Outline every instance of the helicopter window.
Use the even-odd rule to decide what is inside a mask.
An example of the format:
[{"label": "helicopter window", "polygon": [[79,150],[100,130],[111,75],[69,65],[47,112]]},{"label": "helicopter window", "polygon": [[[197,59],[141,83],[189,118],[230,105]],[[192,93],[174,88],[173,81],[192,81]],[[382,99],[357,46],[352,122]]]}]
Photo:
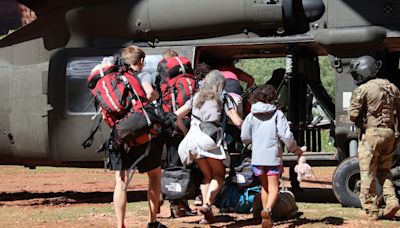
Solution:
[{"label": "helicopter window", "polygon": [[70,58],[67,63],[66,76],[66,111],[74,113],[95,113],[95,108],[92,95],[87,87],[86,79],[88,76],[92,68],[101,62],[104,56],[97,56],[95,57],[78,57]]},{"label": "helicopter window", "polygon": [[[100,64],[105,56],[88,56],[86,57],[73,57],[68,60],[66,70],[66,109],[68,113],[79,114],[94,114],[96,111],[93,97],[88,88],[86,80],[92,69],[94,67],[98,64]],[[162,55],[147,55],[145,59],[145,66],[142,70],[152,74],[155,82],[156,71],[158,62],[162,59]]]}]

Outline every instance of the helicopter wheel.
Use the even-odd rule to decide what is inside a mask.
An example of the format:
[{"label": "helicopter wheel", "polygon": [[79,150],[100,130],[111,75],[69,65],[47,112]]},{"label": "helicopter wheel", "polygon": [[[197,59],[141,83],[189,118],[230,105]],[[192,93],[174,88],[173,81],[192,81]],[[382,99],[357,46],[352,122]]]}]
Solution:
[{"label": "helicopter wheel", "polygon": [[336,169],[332,181],[332,186],[334,194],[337,199],[343,206],[350,207],[361,207],[360,201],[359,199],[359,195],[361,184],[359,166],[358,159],[355,157],[347,158],[340,163]]}]

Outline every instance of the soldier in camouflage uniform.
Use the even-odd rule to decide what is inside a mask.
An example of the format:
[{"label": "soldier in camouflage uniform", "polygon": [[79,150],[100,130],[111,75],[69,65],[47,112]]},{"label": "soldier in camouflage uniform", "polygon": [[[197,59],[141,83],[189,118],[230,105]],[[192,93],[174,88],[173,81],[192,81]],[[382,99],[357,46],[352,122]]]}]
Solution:
[{"label": "soldier in camouflage uniform", "polygon": [[[349,109],[349,117],[362,131],[362,135],[358,150],[358,156],[359,160],[361,181],[360,198],[362,208],[366,213],[369,219],[376,220],[380,217],[387,218],[393,218],[396,213],[400,208],[398,199],[396,197],[390,171],[392,164],[393,154],[395,143],[398,133],[398,119],[400,111],[400,93],[397,87],[385,79],[376,78],[376,74],[381,66],[381,62],[376,60],[369,56],[363,56],[352,61],[350,67],[350,71],[356,83],[359,87],[353,92]],[[383,188],[383,193],[386,206],[384,210],[380,213],[378,206],[375,185],[376,177]]]}]

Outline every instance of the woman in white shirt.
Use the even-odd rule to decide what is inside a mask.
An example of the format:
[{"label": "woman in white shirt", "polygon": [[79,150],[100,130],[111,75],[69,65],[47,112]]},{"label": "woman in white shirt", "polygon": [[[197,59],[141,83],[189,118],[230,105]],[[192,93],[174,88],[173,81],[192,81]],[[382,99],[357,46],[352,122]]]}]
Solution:
[{"label": "woman in white shirt", "polygon": [[[178,150],[180,155],[185,154],[184,159],[181,155],[182,162],[187,164],[191,162],[185,158],[192,157],[202,172],[204,177],[200,189],[202,193],[203,201],[203,205],[199,211],[205,216],[200,222],[202,224],[212,223],[214,219],[211,208],[215,198],[223,186],[225,173],[225,165],[229,166],[229,154],[225,152],[220,139],[216,141],[200,130],[200,124],[205,122],[212,123],[219,127],[223,110],[236,126],[240,128],[242,121],[236,110],[234,104],[225,96],[224,87],[225,80],[222,74],[217,70],[213,70],[206,75],[203,86],[195,96],[184,105],[176,111],[177,119],[177,125],[183,132],[187,134],[181,143]],[[189,132],[183,122],[183,117],[187,115],[192,110],[191,126]],[[211,143],[205,143],[206,141]]]}]

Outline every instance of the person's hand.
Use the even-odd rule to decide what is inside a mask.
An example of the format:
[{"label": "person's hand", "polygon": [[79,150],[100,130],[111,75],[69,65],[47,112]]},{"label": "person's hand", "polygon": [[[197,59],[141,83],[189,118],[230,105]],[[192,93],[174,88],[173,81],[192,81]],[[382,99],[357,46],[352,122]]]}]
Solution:
[{"label": "person's hand", "polygon": [[297,161],[301,155],[302,156],[305,151],[307,150],[307,146],[301,146],[303,147],[298,147],[294,153],[298,156],[298,158]]},{"label": "person's hand", "polygon": [[312,177],[312,170],[310,165],[306,163],[306,157],[304,156],[299,156],[298,160],[298,164],[294,167],[296,173],[298,174],[297,179],[298,181],[302,181],[303,178],[308,178]]}]

